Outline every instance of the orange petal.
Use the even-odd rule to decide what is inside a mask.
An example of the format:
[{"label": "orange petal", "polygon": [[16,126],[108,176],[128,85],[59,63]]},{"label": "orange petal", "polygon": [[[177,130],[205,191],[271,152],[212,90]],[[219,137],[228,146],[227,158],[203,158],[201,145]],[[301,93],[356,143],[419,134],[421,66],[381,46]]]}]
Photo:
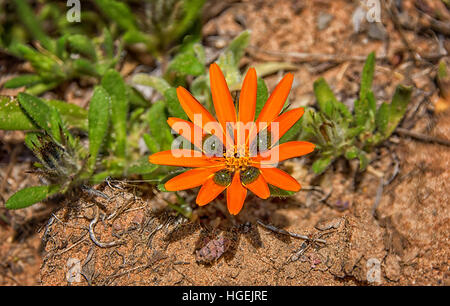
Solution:
[{"label": "orange petal", "polygon": [[224,131],[226,131],[226,122],[235,123],[236,121],[236,113],[234,104],[228,87],[225,79],[222,72],[217,64],[214,63],[210,65],[209,73],[210,71],[210,78],[211,92],[215,110],[216,111],[216,115],[223,128]]},{"label": "orange petal", "polygon": [[284,160],[296,157],[305,155],[314,151],[315,145],[309,142],[301,141],[293,141],[287,142],[274,147],[270,150],[262,153],[253,159],[256,161],[260,161],[263,164],[271,164],[280,162]]},{"label": "orange petal", "polygon": [[293,79],[293,74],[289,73],[284,76],[284,77],[279,83],[274,90],[268,99],[260,113],[256,122],[265,122],[268,124],[274,120],[278,115],[282,109],[289,94],[292,85]]},{"label": "orange petal", "polygon": [[288,111],[279,116],[275,119],[273,121],[271,124],[271,128],[270,129],[275,131],[273,127],[274,123],[278,123],[278,133],[273,133],[272,144],[275,144],[293,125],[301,118],[304,113],[304,108],[297,108]]},{"label": "orange petal", "polygon": [[227,205],[229,212],[233,215],[237,215],[241,210],[243,206],[247,192],[247,189],[241,184],[240,177],[240,173],[236,172],[234,175],[231,185],[227,188]]},{"label": "orange petal", "polygon": [[266,181],[268,183],[275,186],[285,190],[292,191],[298,191],[301,189],[301,185],[291,176],[285,172],[279,169],[275,168],[261,168],[262,175]]},{"label": "orange petal", "polygon": [[169,191],[175,191],[189,189],[202,185],[212,174],[224,168],[224,164],[223,166],[208,168],[198,168],[189,170],[171,179],[164,184],[165,188]]},{"label": "orange petal", "polygon": [[[183,87],[179,86],[176,90],[179,101],[186,114],[187,114],[190,120],[203,128],[206,123],[210,122],[216,122],[215,118],[210,114],[206,108],[202,105]],[[194,115],[201,115],[202,124],[197,124]]]},{"label": "orange petal", "polygon": [[205,155],[198,156],[199,152],[191,150],[183,149],[178,149],[176,150],[172,150],[164,151],[153,154],[149,157],[149,162],[153,164],[173,166],[190,167],[205,167],[218,166],[220,162],[220,158],[212,158]]},{"label": "orange petal", "polygon": [[264,179],[262,175],[259,175],[259,176],[256,180],[249,184],[244,185],[255,194],[259,197],[263,199],[267,199],[270,195],[270,191],[265,179]]},{"label": "orange petal", "polygon": [[221,192],[225,190],[226,186],[222,186],[215,183],[212,176],[205,181],[198,194],[196,199],[196,203],[200,206],[206,205],[207,204],[216,198]]},{"label": "orange petal", "polygon": [[250,68],[247,73],[243,82],[239,99],[239,114],[238,112],[239,119],[238,121],[245,123],[254,121],[255,112],[256,106],[257,84],[257,77],[255,68]]},{"label": "orange petal", "polygon": [[[173,117],[169,117],[167,121],[170,127],[177,133],[182,136],[195,146],[200,149],[202,148],[202,141],[204,134],[203,130],[199,127],[195,125],[191,122],[181,119]],[[186,133],[186,127],[190,132]]]}]

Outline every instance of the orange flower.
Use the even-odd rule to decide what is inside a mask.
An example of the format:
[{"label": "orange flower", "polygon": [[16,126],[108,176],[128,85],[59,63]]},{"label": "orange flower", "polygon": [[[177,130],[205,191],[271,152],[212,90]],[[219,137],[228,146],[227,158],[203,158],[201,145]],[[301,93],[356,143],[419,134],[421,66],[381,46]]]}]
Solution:
[{"label": "orange flower", "polygon": [[272,93],[255,121],[257,78],[255,69],[251,68],[246,75],[241,90],[237,112],[224,77],[218,65],[214,63],[210,67],[211,92],[218,122],[184,87],[177,87],[177,95],[181,105],[192,122],[170,117],[167,121],[172,128],[190,143],[188,148],[178,148],[156,153],[149,157],[149,161],[154,164],[193,168],[165,182],[165,188],[170,191],[183,190],[201,186],[195,203],[201,206],[208,204],[226,189],[228,211],[235,216],[241,211],[248,189],[262,199],[267,199],[270,195],[268,184],[290,191],[298,191],[302,187],[295,179],[285,172],[275,167],[277,163],[287,159],[304,155],[313,152],[315,145],[309,142],[295,141],[278,144],[278,140],[300,119],[304,112],[303,108],[292,109],[279,115],[288,96],[293,80],[293,75],[289,73],[280,82]]}]

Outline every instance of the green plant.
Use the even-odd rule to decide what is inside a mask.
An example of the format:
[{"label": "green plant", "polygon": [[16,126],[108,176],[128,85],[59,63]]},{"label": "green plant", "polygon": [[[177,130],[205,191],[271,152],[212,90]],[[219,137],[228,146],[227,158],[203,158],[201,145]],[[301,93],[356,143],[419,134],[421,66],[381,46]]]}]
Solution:
[{"label": "green plant", "polygon": [[353,113],[342,103],[337,100],[329,86],[322,77],[314,83],[314,90],[319,110],[308,109],[301,120],[301,127],[300,138],[316,143],[320,155],[313,165],[314,173],[322,173],[333,161],[342,156],[349,160],[359,159],[360,170],[364,170],[369,162],[368,154],[373,148],[389,138],[403,117],[411,97],[412,88],[399,85],[397,88],[390,104],[384,102],[377,108],[374,94],[371,90],[375,66],[375,54],[371,52],[366,61],[362,74],[359,96],[354,105]]},{"label": "green plant", "polygon": [[[20,93],[16,99],[8,97],[0,97],[0,128],[6,130],[32,130],[26,133],[26,144],[33,152],[38,160],[35,171],[48,183],[42,186],[29,187],[19,191],[6,202],[6,207],[10,209],[22,208],[31,205],[55,194],[65,195],[69,192],[94,183],[99,183],[109,176],[116,177],[153,173],[158,167],[148,163],[146,157],[141,158],[137,141],[149,127],[150,113],[154,112],[154,106],[146,112],[143,107],[132,109],[128,122],[129,106],[129,96],[126,85],[116,70],[111,69],[105,72],[100,85],[95,87],[88,111],[64,102],[44,100],[26,93]],[[83,145],[80,136],[75,136],[74,130],[87,134],[89,140],[88,145]]]},{"label": "green plant", "polygon": [[91,77],[97,80],[101,78],[107,70],[114,67],[119,58],[120,50],[114,53],[114,46],[112,38],[108,30],[105,29],[103,35],[93,40],[86,36],[81,34],[64,35],[57,40],[55,47],[35,49],[25,44],[17,43],[9,47],[10,52],[30,62],[36,73],[28,74],[23,74],[8,81],[4,84],[5,88],[16,88],[25,86],[30,94],[38,95],[46,91],[53,89],[63,82],[82,77]]},{"label": "green plant", "polygon": [[145,48],[145,51],[151,53],[156,56],[160,55],[161,51],[166,51],[174,43],[190,30],[190,32],[199,32],[191,30],[195,26],[200,24],[200,16],[205,0],[148,0],[141,4],[143,14],[137,15],[133,14],[128,4],[122,1],[110,0],[95,0],[94,2],[104,16],[108,19],[110,23],[116,23],[123,34],[123,40],[125,44],[130,45],[142,44]]}]

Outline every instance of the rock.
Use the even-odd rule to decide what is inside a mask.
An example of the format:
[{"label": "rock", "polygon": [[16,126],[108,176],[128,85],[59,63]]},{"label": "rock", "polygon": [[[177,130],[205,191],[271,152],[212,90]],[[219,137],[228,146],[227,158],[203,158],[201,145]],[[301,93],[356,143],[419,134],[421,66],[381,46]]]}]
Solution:
[{"label": "rock", "polygon": [[328,27],[331,21],[333,20],[334,16],[326,13],[320,13],[317,19],[317,26],[319,30],[323,30]]},{"label": "rock", "polygon": [[368,32],[368,36],[373,40],[378,40],[383,41],[385,38],[387,34],[385,29],[384,28],[381,23],[373,22],[371,23],[369,23]]},{"label": "rock", "polygon": [[340,224],[341,224],[342,218],[332,218],[334,219],[330,219],[320,220],[315,226],[316,229],[323,231],[331,229],[335,229],[339,228]]}]

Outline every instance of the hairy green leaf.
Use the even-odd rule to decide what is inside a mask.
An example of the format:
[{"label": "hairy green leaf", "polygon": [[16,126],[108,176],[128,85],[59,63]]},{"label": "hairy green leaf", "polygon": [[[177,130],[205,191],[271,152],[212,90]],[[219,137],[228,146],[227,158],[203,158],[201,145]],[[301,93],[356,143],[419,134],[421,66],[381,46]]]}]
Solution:
[{"label": "hairy green leaf", "polygon": [[29,118],[23,111],[20,107],[16,99],[12,97],[0,96],[0,130],[30,130],[36,128],[36,127]]},{"label": "hairy green leaf", "polygon": [[168,108],[170,115],[181,119],[188,120],[188,117],[181,106],[177,96],[176,89],[174,88],[168,88],[164,93],[164,95]]},{"label": "hairy green leaf", "polygon": [[134,174],[147,174],[152,172],[156,170],[159,166],[154,164],[149,163],[148,158],[149,157],[143,157],[138,160],[130,165],[127,170],[127,175]]},{"label": "hairy green leaf", "polygon": [[46,35],[41,26],[41,22],[37,19],[35,14],[30,6],[29,7],[28,1],[22,0],[14,0],[15,5],[17,14],[20,19],[34,39],[38,40],[41,44],[43,46],[47,49],[53,52],[54,46],[54,42],[50,37]]},{"label": "hairy green leaf", "polygon": [[157,142],[161,150],[166,150],[170,149],[173,139],[170,128],[166,121],[167,120],[166,109],[164,101],[155,102],[148,112],[148,123],[150,128],[150,132],[152,136]]},{"label": "hairy green leaf", "polygon": [[111,120],[115,134],[115,150],[116,156],[124,158],[126,153],[127,122],[128,104],[127,89],[125,83],[120,75],[116,70],[110,69],[105,74],[101,82],[102,87],[106,90],[111,98]]},{"label": "hairy green leaf", "polygon": [[191,49],[181,53],[178,53],[175,57],[170,63],[168,68],[170,71],[174,71],[178,73],[183,76],[187,75],[198,76],[205,73],[205,69],[204,65],[196,56],[193,50]]},{"label": "hairy green leaf", "polygon": [[135,84],[147,86],[154,88],[156,90],[162,95],[171,87],[167,81],[165,79],[147,74],[141,73],[137,73],[139,74],[134,75],[131,81],[132,84]]},{"label": "hairy green leaf", "polygon": [[48,197],[58,192],[61,186],[57,185],[51,185],[47,186],[38,186],[28,187],[18,191],[9,198],[5,204],[6,209],[18,209],[25,208],[34,204],[40,202],[44,200]]},{"label": "hairy green leaf", "polygon": [[95,61],[97,57],[95,46],[91,39],[88,37],[84,35],[80,34],[76,34],[68,36],[67,40],[72,50],[76,52],[84,55]]},{"label": "hairy green leaf", "polygon": [[314,173],[319,174],[325,171],[332,161],[332,157],[321,157],[314,162],[312,166],[312,171],[313,169]]},{"label": "hairy green leaf", "polygon": [[275,197],[280,197],[282,198],[294,195],[295,193],[294,191],[290,191],[286,190],[280,188],[269,184],[270,196]]},{"label": "hairy green leaf", "polygon": [[385,135],[386,138],[390,136],[393,132],[402,119],[406,111],[408,105],[411,99],[412,89],[411,87],[407,87],[400,85],[396,89],[391,103],[389,109],[389,120]]},{"label": "hairy green leaf", "polygon": [[259,114],[264,106],[269,96],[268,89],[266,85],[264,80],[262,78],[258,78],[257,81],[257,93],[256,104],[255,117],[256,119],[259,115]]},{"label": "hairy green leaf", "polygon": [[50,125],[50,118],[49,118],[51,111],[50,107],[40,99],[34,96],[30,95],[26,93],[18,93],[18,99],[21,106],[25,111],[31,118],[36,125],[40,128],[44,130],[49,134],[52,135],[52,131]]},{"label": "hairy green leaf", "polygon": [[38,75],[34,74],[23,74],[21,75],[13,78],[4,83],[4,87],[7,88],[18,88],[23,86],[27,86],[34,85],[34,84],[42,82],[42,78]]},{"label": "hairy green leaf", "polygon": [[321,111],[327,115],[330,119],[332,117],[334,106],[334,104],[338,103],[338,102],[333,93],[331,89],[327,83],[324,78],[320,77],[317,81],[314,82],[314,91],[317,101],[319,107]]},{"label": "hairy green leaf", "polygon": [[360,94],[360,100],[364,100],[369,91],[371,90],[372,86],[373,79],[375,67],[375,53],[373,52],[368,56],[363,69],[361,81]]},{"label": "hairy green leaf", "polygon": [[89,170],[92,171],[106,135],[108,130],[110,118],[110,112],[111,98],[103,87],[97,86],[94,90],[93,96],[90,101],[89,108],[88,118],[89,126]]},{"label": "hairy green leaf", "polygon": [[122,29],[127,30],[137,30],[137,23],[133,14],[129,8],[126,3],[113,0],[95,0],[96,5],[100,8],[101,12],[105,15],[110,19],[116,22]]},{"label": "hairy green leaf", "polygon": [[385,103],[382,103],[377,112],[375,120],[376,120],[376,125],[378,132],[380,132],[383,136],[386,135],[389,119],[389,114],[390,106],[389,104],[384,102]]}]

